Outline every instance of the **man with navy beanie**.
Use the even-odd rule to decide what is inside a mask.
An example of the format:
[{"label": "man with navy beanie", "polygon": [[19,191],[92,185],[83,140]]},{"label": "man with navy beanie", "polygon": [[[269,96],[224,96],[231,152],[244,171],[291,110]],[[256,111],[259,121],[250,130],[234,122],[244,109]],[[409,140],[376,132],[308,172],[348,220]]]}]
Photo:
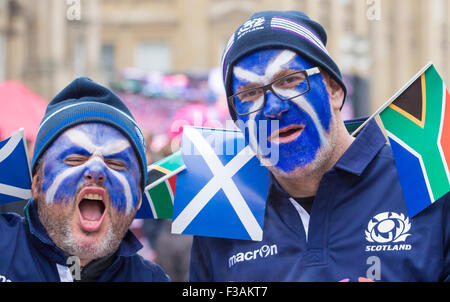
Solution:
[{"label": "man with navy beanie", "polygon": [[346,98],[346,89],[340,70],[326,49],[327,36],[323,27],[303,13],[296,11],[263,11],[254,14],[233,33],[226,46],[222,59],[223,76],[230,115],[245,135],[247,141],[260,160],[270,170],[271,182],[267,199],[262,242],[194,236],[191,255],[190,281],[450,281],[450,207],[449,194],[412,218],[408,216],[390,147],[386,143],[384,135],[374,120],[370,121],[355,139],[348,133],[340,112]]},{"label": "man with navy beanie", "polygon": [[128,228],[141,204],[141,198],[147,175],[144,139],[140,129],[126,105],[111,91],[88,78],[78,78],[61,91],[48,105],[37,135],[32,162],[32,197],[25,209],[25,219],[13,214],[0,214],[0,275],[9,281],[169,281],[169,277],[156,264],[144,259],[136,253],[143,247]]}]

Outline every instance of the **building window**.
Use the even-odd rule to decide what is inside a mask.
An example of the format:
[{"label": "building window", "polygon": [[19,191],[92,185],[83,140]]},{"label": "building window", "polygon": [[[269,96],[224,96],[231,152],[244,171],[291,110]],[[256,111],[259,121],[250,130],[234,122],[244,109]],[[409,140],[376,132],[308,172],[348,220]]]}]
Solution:
[{"label": "building window", "polygon": [[107,82],[108,82],[112,81],[115,75],[115,48],[113,44],[107,44],[107,43],[102,45],[101,52],[101,66],[104,78]]},{"label": "building window", "polygon": [[79,38],[75,41],[74,50],[73,64],[74,77],[76,77],[85,76],[86,68],[86,48],[84,39]]},{"label": "building window", "polygon": [[3,35],[3,34],[0,33],[0,82],[4,81],[6,78],[6,50],[5,39]]},{"label": "building window", "polygon": [[156,42],[142,42],[137,45],[135,52],[135,67],[144,71],[148,72],[152,71],[167,72],[171,72],[171,52],[170,48],[166,43]]}]

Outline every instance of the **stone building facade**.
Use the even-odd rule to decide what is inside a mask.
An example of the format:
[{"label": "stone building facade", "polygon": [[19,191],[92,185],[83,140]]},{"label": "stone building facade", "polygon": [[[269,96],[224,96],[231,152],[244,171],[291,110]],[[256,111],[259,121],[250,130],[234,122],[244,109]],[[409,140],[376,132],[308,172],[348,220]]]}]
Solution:
[{"label": "stone building facade", "polygon": [[413,75],[429,61],[433,61],[446,82],[450,84],[450,0],[209,0],[0,0],[0,80],[11,79],[20,80],[43,97],[49,99],[76,76],[87,75],[105,84],[117,72],[130,67],[168,72],[203,72],[219,65],[220,56],[230,35],[236,27],[255,11],[265,9],[302,10],[324,25],[328,32],[328,49],[344,73],[360,77],[369,83],[367,94],[368,101],[360,112],[371,113],[388,99]]}]

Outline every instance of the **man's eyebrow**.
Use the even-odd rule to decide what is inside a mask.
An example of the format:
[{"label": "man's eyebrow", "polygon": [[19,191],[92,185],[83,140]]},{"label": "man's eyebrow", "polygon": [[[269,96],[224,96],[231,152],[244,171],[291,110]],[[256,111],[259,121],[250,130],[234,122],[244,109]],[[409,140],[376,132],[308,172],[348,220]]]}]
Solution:
[{"label": "man's eyebrow", "polygon": [[243,85],[239,87],[236,91],[236,93],[237,93],[250,89],[260,87],[264,85],[261,83],[249,83],[244,85]]},{"label": "man's eyebrow", "polygon": [[288,69],[284,69],[280,70],[274,74],[271,80],[271,82],[275,81],[279,78],[283,77],[296,72],[301,71],[294,69],[290,68]]},{"label": "man's eyebrow", "polygon": [[73,154],[89,156],[92,155],[90,152],[81,146],[76,145],[72,145],[72,146],[63,149],[57,157],[57,158],[62,159],[66,158],[68,156]]},{"label": "man's eyebrow", "polygon": [[126,150],[131,147],[131,146],[127,139],[123,138],[124,139],[121,138],[109,143],[107,143],[101,147],[102,153],[105,156],[113,155],[118,154]]},{"label": "man's eyebrow", "polygon": [[75,129],[69,129],[65,134],[66,137],[75,145],[79,147],[84,149],[92,154],[95,152],[96,147],[85,133],[79,130]]},{"label": "man's eyebrow", "polygon": [[133,157],[133,150],[131,146],[129,146],[129,149],[127,148],[123,150],[119,151],[115,153],[106,154],[102,157],[109,159],[120,158],[130,161],[131,161]]}]

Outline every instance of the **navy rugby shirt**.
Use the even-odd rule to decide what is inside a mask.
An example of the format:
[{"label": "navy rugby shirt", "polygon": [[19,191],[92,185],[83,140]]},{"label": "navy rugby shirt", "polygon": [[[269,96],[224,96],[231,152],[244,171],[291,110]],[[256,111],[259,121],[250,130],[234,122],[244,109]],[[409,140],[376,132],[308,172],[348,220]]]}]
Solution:
[{"label": "navy rugby shirt", "polygon": [[267,202],[262,242],[194,236],[191,254],[190,281],[339,281],[345,279],[356,282],[360,277],[383,281],[450,281],[450,234],[449,193],[412,219],[408,217],[391,150],[376,122],[372,120],[362,131],[334,167],[323,176],[313,203],[310,216],[303,212],[302,216],[289,195],[278,186],[276,182],[272,182]]},{"label": "navy rugby shirt", "polygon": [[[31,199],[25,209],[26,218],[12,213],[0,214],[0,282],[5,280],[9,281],[44,282],[72,281],[71,271],[67,265],[74,263],[69,261],[67,255],[59,248],[52,241],[39,220],[35,201]],[[81,275],[82,281],[93,281],[93,277],[96,281],[110,282],[124,282],[133,281],[137,282],[148,281],[171,281],[159,266],[152,262],[145,260],[137,254],[142,245],[129,229],[123,239],[113,258],[108,258],[106,262],[101,264],[92,270],[90,269]]]}]

